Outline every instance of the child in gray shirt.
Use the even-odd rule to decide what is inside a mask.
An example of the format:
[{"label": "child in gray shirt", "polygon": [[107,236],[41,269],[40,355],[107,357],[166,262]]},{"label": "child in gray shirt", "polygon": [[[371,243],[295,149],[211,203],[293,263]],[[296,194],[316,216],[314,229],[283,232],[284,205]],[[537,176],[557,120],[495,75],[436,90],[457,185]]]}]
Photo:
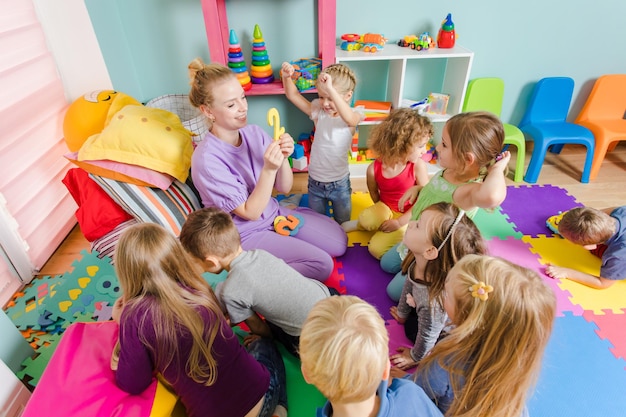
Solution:
[{"label": "child in gray shirt", "polygon": [[[180,241],[188,252],[193,255],[207,272],[218,273],[224,270],[228,272],[227,279],[217,285],[215,291],[225,313],[230,319],[232,326],[243,322],[249,327],[252,337],[272,337],[284,344],[287,350],[297,356],[301,328],[310,310],[317,301],[339,293],[334,289],[330,289],[321,282],[305,277],[282,260],[263,250],[242,250],[239,234],[229,214],[217,208],[204,208],[190,214],[181,230]],[[245,343],[252,339],[246,338]]]}]

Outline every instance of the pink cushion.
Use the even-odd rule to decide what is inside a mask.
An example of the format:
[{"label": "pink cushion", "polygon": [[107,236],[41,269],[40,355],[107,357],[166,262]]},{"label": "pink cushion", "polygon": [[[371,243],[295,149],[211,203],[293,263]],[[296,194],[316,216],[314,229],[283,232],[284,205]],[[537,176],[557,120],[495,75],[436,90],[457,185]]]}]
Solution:
[{"label": "pink cushion", "polygon": [[[87,416],[109,417],[118,416],[131,417],[170,416],[176,400],[173,395],[165,391],[156,378],[144,392],[138,395],[131,395],[119,389],[115,383],[114,371],[110,370],[110,360],[113,348],[118,336],[118,324],[112,321],[91,323],[74,323],[67,328],[53,354],[22,415],[24,417],[56,416],[60,417]],[[156,402],[160,407],[152,409]]]},{"label": "pink cushion", "polygon": [[78,151],[64,155],[67,159],[88,172],[93,174],[120,181],[142,186],[154,187],[166,190],[172,183],[174,179],[171,175],[152,170],[138,165],[134,165],[110,160],[100,160],[78,161]]}]

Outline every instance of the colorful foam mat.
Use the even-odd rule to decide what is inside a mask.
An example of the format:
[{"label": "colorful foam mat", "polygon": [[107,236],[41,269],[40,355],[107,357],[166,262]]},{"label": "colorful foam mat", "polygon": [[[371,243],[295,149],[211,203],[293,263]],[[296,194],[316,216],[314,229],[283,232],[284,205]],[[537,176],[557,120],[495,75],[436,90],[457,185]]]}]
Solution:
[{"label": "colorful foam mat", "polygon": [[[530,414],[535,417],[573,416],[600,417],[624,415],[626,405],[626,282],[619,282],[605,290],[594,290],[568,280],[553,280],[544,274],[545,264],[553,263],[598,273],[600,265],[599,259],[555,234],[546,225],[546,218],[582,204],[560,187],[531,185],[527,186],[509,186],[506,200],[499,208],[490,211],[480,210],[474,220],[488,242],[490,253],[510,260],[540,273],[557,296],[557,314],[554,331],[545,354],[540,378],[528,405]],[[106,342],[111,336],[111,330],[106,323],[110,318],[112,305],[119,292],[114,271],[107,259],[98,259],[94,253],[83,252],[81,259],[75,261],[72,271],[58,277],[37,278],[15,298],[6,312],[36,351],[36,355],[26,360],[18,376],[32,386],[45,384],[52,396],[40,402],[48,405],[51,398],[58,403],[55,415],[114,415],[104,411],[94,414],[90,404],[81,401],[89,398],[90,392],[85,384],[78,385],[73,393],[62,389],[57,369],[44,372],[56,348],[67,359],[66,348],[76,342],[76,334],[91,333],[88,339],[100,341],[101,348],[111,348]],[[401,326],[396,323],[388,312],[393,302],[386,295],[386,286],[391,278],[367,252],[368,232],[350,232],[348,252],[335,260],[335,269],[326,284],[338,289],[341,293],[357,295],[375,305],[387,323],[390,335],[390,352],[401,346],[410,346]],[[312,416],[325,400],[315,388],[305,383],[301,375],[299,360],[281,348],[287,371],[289,407],[289,414],[293,416]],[[155,381],[154,391],[133,408],[139,416],[166,415],[173,411],[170,395]],[[73,359],[95,369],[94,374],[101,376],[108,368],[108,354],[97,354],[89,351]],[[372,202],[367,193],[354,193],[353,198],[353,218]],[[225,277],[206,274],[207,279],[212,285]],[[76,393],[86,389],[83,399]],[[78,371],[73,376],[84,379]],[[96,322],[89,325],[71,323]],[[71,413],[62,413],[66,407]],[[306,204],[306,197],[299,204]]]}]

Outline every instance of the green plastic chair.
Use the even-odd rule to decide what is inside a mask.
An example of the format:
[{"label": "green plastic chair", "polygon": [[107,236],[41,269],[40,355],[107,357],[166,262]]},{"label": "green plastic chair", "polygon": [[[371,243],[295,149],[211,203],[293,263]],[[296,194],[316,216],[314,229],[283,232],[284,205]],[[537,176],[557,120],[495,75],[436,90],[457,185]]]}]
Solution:
[{"label": "green plastic chair", "polygon": [[[462,110],[463,112],[472,111],[488,111],[500,117],[502,107],[504,92],[504,81],[499,78],[491,77],[489,78],[477,78],[470,81],[467,90]],[[517,156],[515,165],[514,182],[521,182],[524,174],[526,144],[523,132],[516,126],[507,123],[503,123],[505,135],[504,145],[515,145],[517,149]]]}]

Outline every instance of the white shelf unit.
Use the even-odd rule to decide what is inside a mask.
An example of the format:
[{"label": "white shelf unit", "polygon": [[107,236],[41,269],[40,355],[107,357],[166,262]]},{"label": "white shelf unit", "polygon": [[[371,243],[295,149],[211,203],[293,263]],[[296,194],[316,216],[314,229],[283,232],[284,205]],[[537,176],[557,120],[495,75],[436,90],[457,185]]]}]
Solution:
[{"label": "white shelf unit", "polygon": [[[427,50],[418,51],[393,44],[386,44],[384,48],[374,53],[370,53],[359,51],[344,51],[338,47],[335,52],[335,62],[342,62],[348,65],[378,61],[387,65],[384,83],[384,97],[356,97],[367,99],[376,99],[392,102],[392,108],[401,107],[403,100],[418,100],[428,96],[430,92],[444,93],[450,95],[446,114],[442,115],[434,114],[426,114],[436,126],[435,142],[440,135],[444,122],[461,111],[469,78],[474,55],[472,51],[460,46],[445,49],[435,48]],[[352,177],[364,177],[366,164],[351,164],[350,171]],[[429,164],[429,173],[433,174],[439,166]],[[367,122],[363,124],[373,124]]]},{"label": "white shelf unit", "polygon": [[[375,53],[369,53],[358,51],[344,51],[337,47],[335,61],[350,64],[350,62],[377,61],[388,61],[387,87],[385,101],[390,101],[394,108],[400,107],[403,98],[416,99],[425,97],[429,92],[436,92],[445,93],[450,95],[447,111],[448,114],[432,118],[436,121],[443,121],[461,111],[466,89],[469,79],[474,52],[460,46],[445,49],[435,48],[419,51],[398,46],[394,44],[386,44],[384,48]],[[425,60],[438,60],[445,63],[445,69],[439,91],[407,91],[406,82],[408,74],[414,69],[406,67],[414,60],[418,61]]]}]

